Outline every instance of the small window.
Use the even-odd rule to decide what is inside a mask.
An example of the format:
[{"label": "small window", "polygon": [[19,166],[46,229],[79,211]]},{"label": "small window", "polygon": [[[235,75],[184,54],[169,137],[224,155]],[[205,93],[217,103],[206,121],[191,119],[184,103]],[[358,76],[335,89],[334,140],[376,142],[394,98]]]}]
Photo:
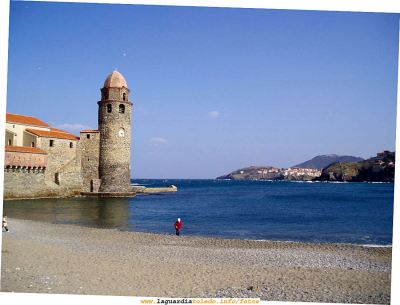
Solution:
[{"label": "small window", "polygon": [[112,112],[112,105],[111,104],[107,104],[107,112],[110,113]]},{"label": "small window", "polygon": [[50,145],[48,146],[53,147],[54,145],[54,140],[50,140]]},{"label": "small window", "polygon": [[90,134],[87,134],[87,139],[90,139]]},{"label": "small window", "polygon": [[15,128],[15,125],[13,125],[13,128]]},{"label": "small window", "polygon": [[35,147],[35,143],[33,142],[31,142],[31,147]]},{"label": "small window", "polygon": [[55,173],[55,183],[59,185],[60,183],[60,174],[59,173]]},{"label": "small window", "polygon": [[106,100],[108,99],[108,92],[104,92],[103,95],[103,99]]},{"label": "small window", "polygon": [[123,93],[123,101],[127,100],[126,99],[126,93]]},{"label": "small window", "polygon": [[120,104],[119,107],[119,113],[124,113],[125,111],[125,106],[122,104]]},{"label": "small window", "polygon": [[10,138],[8,141],[8,146],[11,146],[12,144],[12,142]]},{"label": "small window", "polygon": [[70,142],[70,148],[73,148],[73,142]]}]

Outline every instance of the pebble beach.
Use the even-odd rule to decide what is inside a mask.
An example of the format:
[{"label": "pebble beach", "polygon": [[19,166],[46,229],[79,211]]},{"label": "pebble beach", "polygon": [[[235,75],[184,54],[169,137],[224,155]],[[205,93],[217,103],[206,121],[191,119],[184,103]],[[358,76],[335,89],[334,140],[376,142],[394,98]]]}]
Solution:
[{"label": "pebble beach", "polygon": [[341,244],[323,244],[242,240],[184,236],[166,235],[93,228],[8,218],[10,233],[2,233],[1,275],[1,292],[101,295],[180,298],[259,298],[265,301],[325,302],[363,304],[390,304],[391,261],[392,247],[369,247]]}]

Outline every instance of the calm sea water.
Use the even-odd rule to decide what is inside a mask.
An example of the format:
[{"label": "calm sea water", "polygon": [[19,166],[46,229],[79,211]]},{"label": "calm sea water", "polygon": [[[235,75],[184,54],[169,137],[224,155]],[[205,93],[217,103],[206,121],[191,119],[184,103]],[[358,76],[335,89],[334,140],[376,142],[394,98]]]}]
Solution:
[{"label": "calm sea water", "polygon": [[178,192],[154,195],[138,195],[134,198],[103,199],[78,197],[65,199],[45,199],[10,201],[4,201],[3,211],[11,218],[15,218],[123,230],[167,234],[175,234],[173,224],[179,216],[184,224],[180,235],[203,236],[242,239],[286,241],[347,243],[369,245],[391,245],[392,241],[394,184],[378,183],[317,183],[278,181],[173,180],[132,180],[132,182],[147,186],[164,186],[172,184],[178,187]]}]

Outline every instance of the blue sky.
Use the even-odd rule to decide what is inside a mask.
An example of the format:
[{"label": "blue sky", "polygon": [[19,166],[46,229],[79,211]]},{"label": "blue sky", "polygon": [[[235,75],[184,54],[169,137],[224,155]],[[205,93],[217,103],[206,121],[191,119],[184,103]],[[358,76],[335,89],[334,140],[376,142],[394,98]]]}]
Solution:
[{"label": "blue sky", "polygon": [[122,4],[70,3],[12,1],[10,6],[7,102],[7,112],[34,116],[54,127],[64,129],[78,135],[81,129],[97,129],[97,103],[105,79],[116,68],[125,77],[133,104],[131,158],[132,178],[214,178],[240,168],[253,165],[269,165],[279,167],[289,167],[323,154],[339,154],[368,158],[383,150],[395,150],[396,111],[399,45],[399,13],[373,13],[201,7],[189,7]]}]

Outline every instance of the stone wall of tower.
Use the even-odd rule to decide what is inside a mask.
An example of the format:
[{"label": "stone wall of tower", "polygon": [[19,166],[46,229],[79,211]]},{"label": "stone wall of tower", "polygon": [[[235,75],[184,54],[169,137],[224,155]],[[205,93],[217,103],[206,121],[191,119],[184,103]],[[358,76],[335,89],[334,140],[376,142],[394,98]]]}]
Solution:
[{"label": "stone wall of tower", "polygon": [[120,100],[120,92],[119,88],[111,88],[109,91],[109,99],[112,100]]},{"label": "stone wall of tower", "polygon": [[[99,108],[98,117],[100,136],[99,167],[99,177],[101,182],[99,191],[109,193],[130,192],[130,154],[131,132],[131,113],[132,103],[127,101],[103,100],[98,102]],[[119,132],[123,130],[123,135]]]},{"label": "stone wall of tower", "polygon": [[119,101],[129,101],[129,94],[130,90],[129,89],[124,87],[120,88],[108,88],[106,87],[101,89],[102,95],[102,101],[108,100]]}]

